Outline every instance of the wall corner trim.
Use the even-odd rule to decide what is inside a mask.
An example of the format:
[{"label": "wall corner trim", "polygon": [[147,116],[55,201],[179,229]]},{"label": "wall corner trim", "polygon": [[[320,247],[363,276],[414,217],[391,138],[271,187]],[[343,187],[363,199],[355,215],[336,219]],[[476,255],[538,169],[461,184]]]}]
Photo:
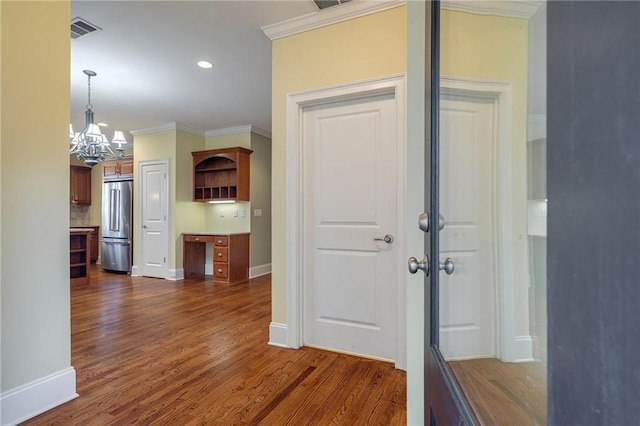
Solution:
[{"label": "wall corner trim", "polygon": [[131,271],[131,275],[132,277],[136,277],[141,276],[139,270],[138,266],[137,265],[133,265]]},{"label": "wall corner trim", "polygon": [[442,9],[485,15],[491,15],[515,18],[530,19],[544,2],[540,0],[519,0],[515,1],[511,0],[480,1],[458,0],[443,0],[441,4]]},{"label": "wall corner trim", "polygon": [[264,26],[260,28],[270,40],[278,39],[314,29],[357,18],[386,10],[405,5],[406,0],[376,0],[372,1],[363,1],[351,2],[338,6],[287,20],[282,22]]},{"label": "wall corner trim", "polygon": [[287,324],[271,322],[269,328],[269,340],[268,345],[286,348],[290,347],[286,343],[287,341]]},{"label": "wall corner trim", "polygon": [[195,129],[190,128],[176,122],[167,122],[153,127],[134,130],[128,132],[135,136],[145,134],[158,132],[168,130],[179,130],[201,136],[205,136],[205,133]]},{"label": "wall corner trim", "polygon": [[176,281],[185,279],[184,278],[184,270],[183,268],[179,268],[177,269],[169,269],[168,272],[168,277],[165,279],[172,281]]},{"label": "wall corner trim", "polygon": [[0,395],[0,402],[2,409],[2,416],[0,421],[2,425],[15,425],[78,397],[76,390],[76,373],[74,368],[71,366],[60,371],[9,391],[5,392]]},{"label": "wall corner trim", "polygon": [[241,133],[255,133],[265,137],[271,140],[271,132],[257,127],[252,125],[244,125],[240,126],[209,130],[204,133],[205,137],[209,137]]},{"label": "wall corner trim", "polygon": [[264,275],[270,274],[272,269],[272,265],[270,262],[269,264],[257,265],[249,268],[249,278],[253,278],[258,277]]}]

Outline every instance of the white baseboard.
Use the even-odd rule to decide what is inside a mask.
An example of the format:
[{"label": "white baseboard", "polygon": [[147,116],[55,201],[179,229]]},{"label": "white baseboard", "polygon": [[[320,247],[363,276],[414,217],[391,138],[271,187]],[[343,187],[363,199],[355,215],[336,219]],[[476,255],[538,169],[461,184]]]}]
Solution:
[{"label": "white baseboard", "polygon": [[205,275],[213,275],[213,264],[205,264]]},{"label": "white baseboard", "polygon": [[71,400],[77,397],[76,388],[76,375],[74,367],[69,367],[63,370],[14,389],[3,393],[0,397],[1,411],[1,424],[4,426],[11,425],[15,425]]},{"label": "white baseboard", "polygon": [[184,271],[183,267],[178,269],[169,269],[168,272],[169,276],[165,279],[175,281],[184,279]]},{"label": "white baseboard", "polygon": [[268,344],[274,346],[286,348],[288,347],[287,342],[287,325],[285,324],[271,322],[269,329],[269,340]]},{"label": "white baseboard", "polygon": [[506,361],[511,362],[519,363],[524,362],[529,362],[534,360],[533,355],[533,344],[531,336],[527,335],[522,336],[515,336],[510,353],[511,357]]},{"label": "white baseboard", "polygon": [[139,270],[138,266],[134,265],[133,265],[131,269],[131,276],[140,276]]},{"label": "white baseboard", "polygon": [[249,278],[253,278],[271,273],[271,263],[267,263],[269,264],[265,264],[256,266],[250,268],[249,273]]},{"label": "white baseboard", "polygon": [[97,261],[96,259],[96,264],[99,265],[101,265],[101,256],[98,256]]}]

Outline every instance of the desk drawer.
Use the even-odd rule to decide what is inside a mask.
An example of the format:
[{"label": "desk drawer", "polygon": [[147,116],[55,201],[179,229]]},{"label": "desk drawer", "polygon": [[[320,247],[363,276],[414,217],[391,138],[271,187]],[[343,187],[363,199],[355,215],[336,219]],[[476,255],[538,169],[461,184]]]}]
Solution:
[{"label": "desk drawer", "polygon": [[219,263],[215,262],[214,265],[214,277],[217,278],[226,279],[228,276],[228,265],[225,263]]},{"label": "desk drawer", "polygon": [[224,247],[228,246],[228,236],[215,236],[215,238],[213,242],[215,246],[224,246]]},{"label": "desk drawer", "polygon": [[183,240],[184,238],[184,242],[192,242],[209,243],[213,243],[214,241],[214,236],[200,235],[184,235]]},{"label": "desk drawer", "polygon": [[226,247],[219,247],[215,246],[214,249],[214,261],[217,262],[225,262],[225,264],[228,260],[228,248]]}]

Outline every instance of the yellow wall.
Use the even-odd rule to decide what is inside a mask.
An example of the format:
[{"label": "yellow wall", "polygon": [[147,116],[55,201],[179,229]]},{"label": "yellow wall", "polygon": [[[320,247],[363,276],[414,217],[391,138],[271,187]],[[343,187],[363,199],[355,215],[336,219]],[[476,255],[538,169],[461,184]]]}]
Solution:
[{"label": "yellow wall", "polygon": [[287,323],[286,304],[286,160],[286,97],[288,93],[404,72],[406,68],[406,8],[402,6],[378,13],[275,40],[272,46],[272,190],[272,236],[272,322]]},{"label": "yellow wall", "polygon": [[515,331],[516,335],[529,335],[528,318],[528,273],[526,203],[527,174],[526,159],[527,76],[528,50],[528,20],[522,19],[473,14],[443,10],[441,16],[441,75],[449,77],[463,77],[490,80],[508,81],[512,83],[512,138],[511,142],[512,156],[511,160],[512,174],[512,202],[513,240],[504,243],[513,247],[514,263],[514,281]]},{"label": "yellow wall", "polygon": [[203,211],[204,206],[200,203],[193,202],[193,158],[191,152],[203,149],[205,140],[203,136],[198,135],[180,130],[178,130],[177,134],[175,158],[176,172],[176,183],[175,216],[172,216],[175,222],[175,232],[172,241],[175,248],[176,258],[175,269],[181,269],[183,264],[182,242],[182,232],[201,232],[205,230]]},{"label": "yellow wall", "polygon": [[[134,135],[134,192],[138,190],[139,181],[138,170],[139,163],[143,161],[168,159],[169,182],[168,207],[169,218],[175,218],[176,208],[175,198],[176,194],[176,129],[172,129],[150,133]],[[140,259],[140,254],[138,250],[140,244],[135,244],[135,241],[140,241],[141,235],[141,231],[139,226],[134,226],[134,252],[133,265],[139,265]],[[176,269],[176,249],[175,244],[169,243],[169,250],[168,269]],[[134,196],[134,223],[140,219],[140,208],[139,197]],[[173,241],[176,229],[176,225],[175,220],[169,220],[169,229],[170,241]]]},{"label": "yellow wall", "polygon": [[[246,214],[251,217],[251,266],[267,265],[271,264],[271,198],[272,194],[271,187],[272,162],[271,149],[271,140],[255,133],[251,133],[251,148],[253,152],[251,156],[251,177],[250,181],[251,189],[251,203],[250,208]],[[262,210],[262,216],[254,216],[253,212],[256,208]]]},{"label": "yellow wall", "polygon": [[[205,215],[206,229],[210,232],[251,232],[251,220],[250,218],[251,202],[239,202],[232,204],[205,204]],[[212,136],[206,137],[205,145],[207,150],[234,147],[243,147],[251,150],[251,133],[247,131],[236,133]],[[235,210],[240,211],[243,208],[245,212],[245,216],[241,217],[239,213],[236,217],[233,214]]]},{"label": "yellow wall", "polygon": [[70,5],[68,1],[46,2],[4,2],[0,2],[1,75],[1,105],[0,164],[1,200],[2,208],[0,243],[2,255],[0,259],[1,293],[1,389],[2,393],[69,368],[71,360],[70,345],[69,236],[69,174],[68,129],[70,110],[70,87],[69,78],[70,48],[69,29]]}]

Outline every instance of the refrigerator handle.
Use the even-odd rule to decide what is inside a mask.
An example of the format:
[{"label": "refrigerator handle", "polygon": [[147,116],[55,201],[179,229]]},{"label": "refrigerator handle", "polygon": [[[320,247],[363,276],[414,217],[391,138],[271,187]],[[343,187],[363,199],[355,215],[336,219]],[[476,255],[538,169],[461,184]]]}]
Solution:
[{"label": "refrigerator handle", "polygon": [[111,231],[119,231],[120,211],[120,194],[118,189],[111,189],[110,194],[110,227],[109,225]]}]

